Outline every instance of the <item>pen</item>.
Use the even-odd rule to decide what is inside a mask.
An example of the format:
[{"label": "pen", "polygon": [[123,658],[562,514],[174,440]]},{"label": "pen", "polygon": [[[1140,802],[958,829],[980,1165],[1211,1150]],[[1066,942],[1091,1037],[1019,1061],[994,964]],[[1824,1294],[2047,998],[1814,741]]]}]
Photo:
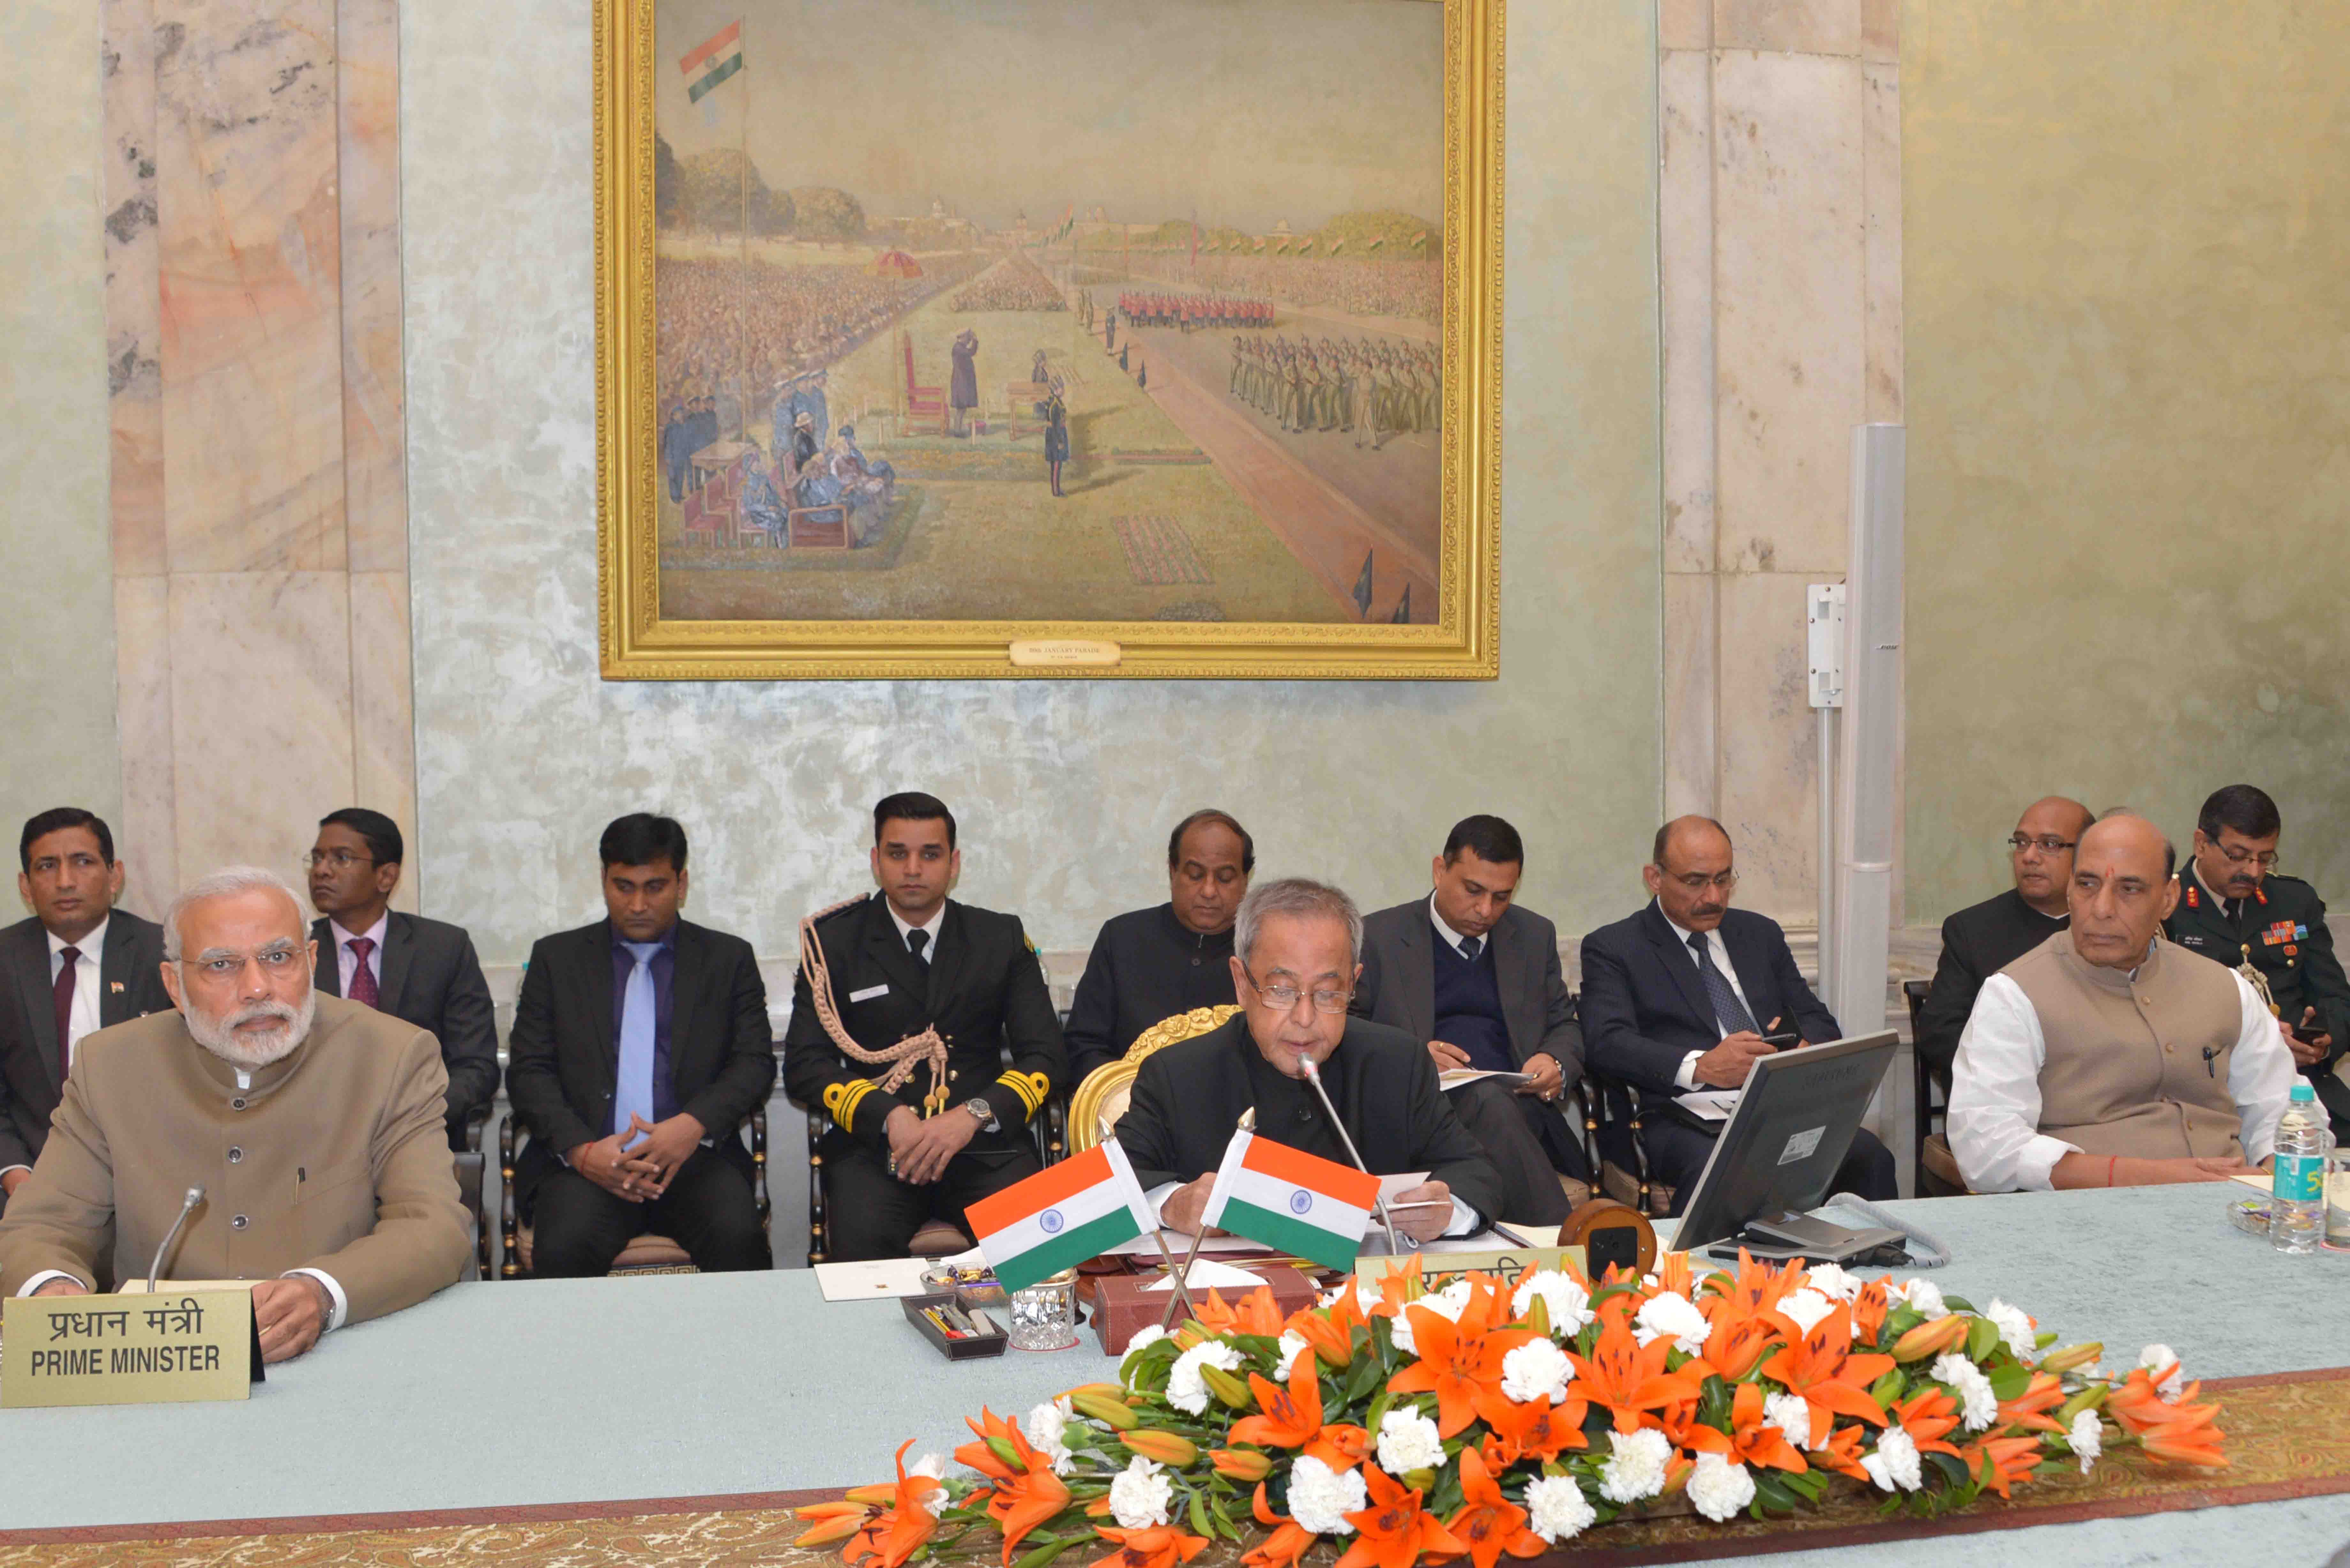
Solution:
[{"label": "pen", "polygon": [[1488,1226],[1495,1234],[1513,1245],[1530,1248],[1534,1245],[1530,1240],[1499,1222],[1492,1222]]}]

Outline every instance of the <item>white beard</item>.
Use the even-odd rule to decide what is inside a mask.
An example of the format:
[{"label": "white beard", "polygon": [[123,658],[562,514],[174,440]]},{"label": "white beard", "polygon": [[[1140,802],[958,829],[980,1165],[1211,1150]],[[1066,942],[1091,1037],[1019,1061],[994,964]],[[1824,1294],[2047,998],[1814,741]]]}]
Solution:
[{"label": "white beard", "polygon": [[[201,1046],[235,1067],[248,1071],[259,1070],[284,1059],[303,1044],[315,1023],[316,988],[307,992],[298,1010],[275,1001],[244,1006],[223,1017],[213,1017],[193,1007],[183,1008],[182,1015],[189,1032]],[[263,1016],[284,1020],[281,1028],[260,1033],[239,1031],[237,1024]]]}]

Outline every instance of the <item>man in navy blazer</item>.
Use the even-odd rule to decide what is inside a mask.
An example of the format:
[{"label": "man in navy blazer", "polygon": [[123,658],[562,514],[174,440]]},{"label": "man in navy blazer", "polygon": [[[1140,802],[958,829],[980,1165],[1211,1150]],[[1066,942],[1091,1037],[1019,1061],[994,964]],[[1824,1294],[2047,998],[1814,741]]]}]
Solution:
[{"label": "man in navy blazer", "polygon": [[[1688,1096],[1742,1089],[1754,1061],[1776,1049],[1763,1036],[1794,1033],[1806,1045],[1840,1038],[1841,1026],[1800,976],[1779,924],[1764,917],[1728,907],[1736,882],[1732,846],[1726,830],[1710,818],[1685,815],[1659,829],[1643,878],[1654,898],[1642,911],[1587,935],[1582,950],[1581,1009],[1587,1058],[1596,1072],[1630,1085],[1639,1096],[1650,1179],[1674,1189],[1674,1214],[1686,1203],[1723,1124],[1682,1103]],[[1880,1141],[1859,1129],[1832,1188],[1877,1200],[1898,1197],[1894,1160]]]}]

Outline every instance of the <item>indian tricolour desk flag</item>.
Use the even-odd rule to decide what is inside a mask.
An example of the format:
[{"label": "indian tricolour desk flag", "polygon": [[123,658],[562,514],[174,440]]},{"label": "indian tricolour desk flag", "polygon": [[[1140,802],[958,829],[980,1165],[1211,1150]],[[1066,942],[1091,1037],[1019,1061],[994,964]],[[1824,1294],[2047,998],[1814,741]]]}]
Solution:
[{"label": "indian tricolour desk flag", "polygon": [[681,58],[680,67],[688,79],[690,102],[698,103],[709,93],[743,68],[743,26],[739,19]]},{"label": "indian tricolour desk flag", "polygon": [[980,1248],[1005,1291],[1017,1291],[1155,1229],[1156,1219],[1120,1146],[1112,1138],[968,1206],[966,1212]]},{"label": "indian tricolour desk flag", "polygon": [[1347,1270],[1354,1262],[1380,1190],[1378,1178],[1241,1130],[1229,1144],[1203,1212],[1203,1224],[1226,1230],[1335,1270]]}]

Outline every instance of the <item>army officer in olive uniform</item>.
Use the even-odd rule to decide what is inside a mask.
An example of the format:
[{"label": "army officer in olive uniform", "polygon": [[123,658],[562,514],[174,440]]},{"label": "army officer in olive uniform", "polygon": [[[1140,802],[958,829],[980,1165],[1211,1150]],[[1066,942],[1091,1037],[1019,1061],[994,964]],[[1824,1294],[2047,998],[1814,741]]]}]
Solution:
[{"label": "army officer in olive uniform", "polygon": [[2282,818],[2271,796],[2249,784],[2233,784],[2215,792],[2202,805],[2193,840],[2193,855],[2180,872],[2180,896],[2164,930],[2178,944],[2235,969],[2249,965],[2265,981],[2270,999],[2292,1033],[2290,1045],[2298,1071],[2313,1081],[2339,1140],[2350,1137],[2350,1090],[2334,1073],[2350,1040],[2350,983],[2335,953],[2323,900],[2309,883],[2274,872]]},{"label": "army officer in olive uniform", "polygon": [[830,1008],[853,1044],[875,1054],[932,1028],[947,1045],[945,1083],[926,1060],[894,1092],[882,1086],[890,1066],[859,1060],[841,1049],[816,1009],[811,981],[813,954],[804,950],[785,1043],[785,1079],[789,1096],[834,1123],[820,1145],[832,1231],[827,1257],[837,1262],[902,1255],[923,1223],[935,1217],[968,1231],[964,1208],[1041,1168],[1027,1125],[1066,1075],[1063,1039],[1041,967],[1018,919],[948,899],[961,866],[953,816],[935,796],[910,792],[887,797],[876,806],[872,872],[882,890],[816,923]]}]

